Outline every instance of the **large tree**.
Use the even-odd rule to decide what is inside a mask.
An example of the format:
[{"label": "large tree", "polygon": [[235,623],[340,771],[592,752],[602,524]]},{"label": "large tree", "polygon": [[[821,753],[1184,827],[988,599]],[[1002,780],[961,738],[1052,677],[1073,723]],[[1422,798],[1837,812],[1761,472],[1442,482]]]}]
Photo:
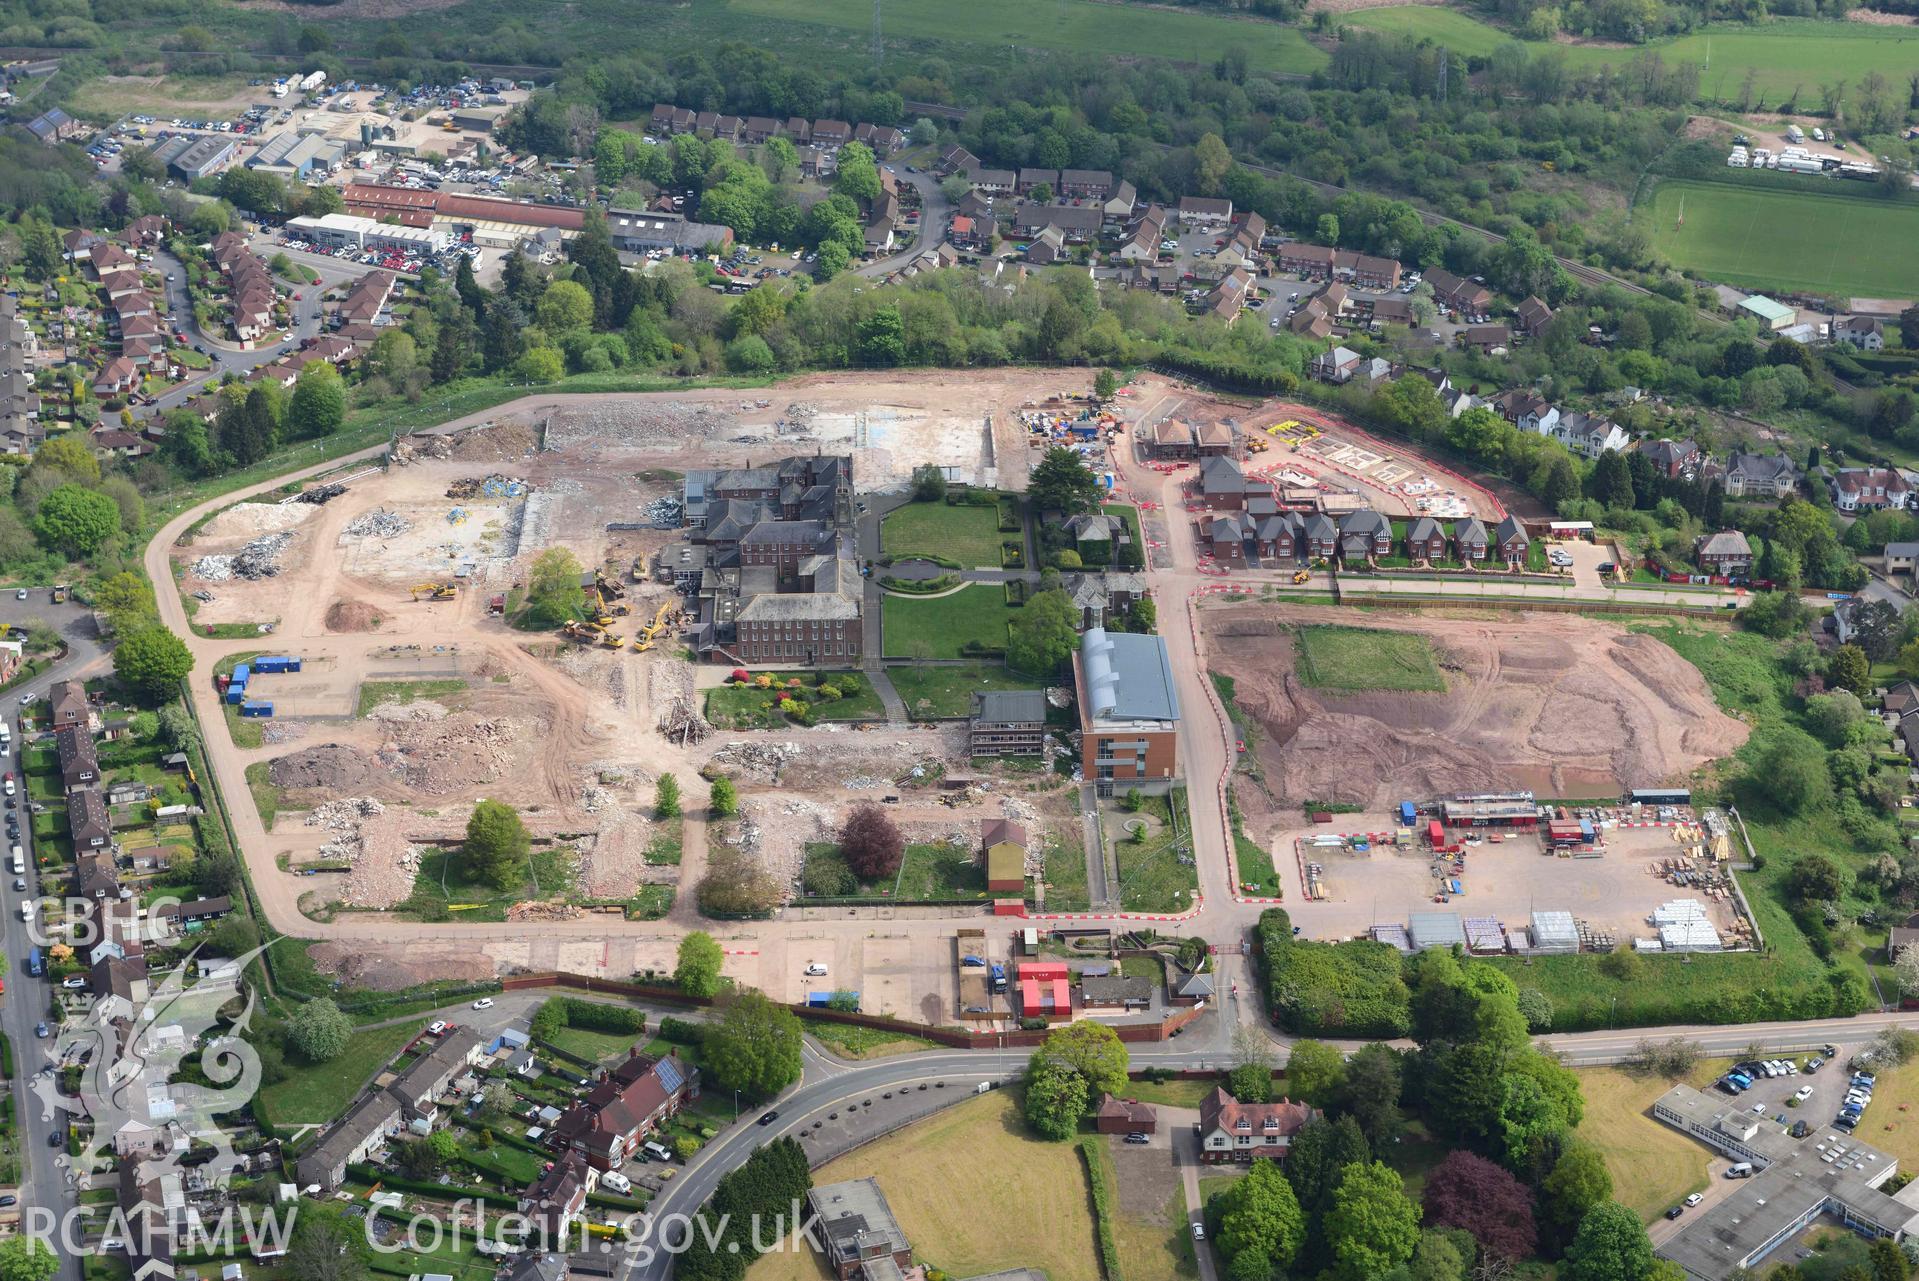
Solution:
[{"label": "large tree", "polygon": [[347,1217],[334,1202],[305,1201],[301,1203],[288,1247],[287,1262],[294,1281],[360,1281],[367,1276],[368,1237],[363,1220]]},{"label": "large tree", "polygon": [[44,544],[70,557],[90,557],[105,541],[121,531],[120,508],[111,498],[99,492],[70,483],[58,486],[42,499],[35,520],[35,533]]},{"label": "large tree", "polygon": [[1113,1029],[1101,1023],[1090,1021],[1077,1021],[1054,1029],[1033,1056],[1034,1061],[1062,1064],[1082,1077],[1088,1084],[1091,1100],[1096,1101],[1103,1093],[1122,1094],[1126,1090],[1129,1054]]},{"label": "large tree", "polygon": [[0,1281],[48,1281],[58,1273],[60,1259],[44,1242],[27,1235],[12,1235],[0,1240]]},{"label": "large tree", "polygon": [[1098,510],[1103,494],[1099,481],[1072,449],[1056,446],[1049,450],[1031,472],[1028,483],[1028,497],[1036,511],[1057,511],[1069,516]]},{"label": "large tree", "polygon": [[1397,1140],[1402,1124],[1400,1102],[1403,1089],[1403,1065],[1400,1053],[1387,1044],[1373,1043],[1362,1047],[1347,1061],[1339,1098],[1346,1112],[1357,1122],[1369,1145],[1377,1151]]},{"label": "large tree", "polygon": [[1566,1252],[1559,1274],[1565,1281],[1646,1281],[1654,1275],[1655,1260],[1645,1228],[1636,1214],[1616,1202],[1606,1201],[1595,1206],[1586,1214]]},{"label": "large tree", "polygon": [[123,636],[114,650],[113,661],[116,677],[149,699],[158,700],[171,696],[195,664],[193,656],[184,642],[164,626],[154,623],[137,629]]},{"label": "large tree", "polygon": [[1425,1223],[1432,1226],[1458,1227],[1470,1232],[1484,1251],[1513,1262],[1532,1256],[1537,1244],[1531,1193],[1510,1172],[1473,1153],[1455,1149],[1436,1167],[1426,1182],[1424,1196]]},{"label": "large tree", "polygon": [[1064,590],[1036,592],[1022,609],[1016,610],[1007,626],[1007,662],[1014,670],[1039,678],[1051,677],[1068,660],[1078,639],[1077,625],[1081,613]]},{"label": "large tree", "polygon": [[316,360],[308,363],[298,376],[287,413],[288,423],[297,438],[313,438],[331,435],[344,423],[347,399],[345,386],[337,370],[328,362]]},{"label": "large tree", "polygon": [[1317,1107],[1324,1108],[1331,1106],[1339,1097],[1345,1080],[1346,1062],[1340,1051],[1324,1042],[1309,1039],[1296,1042],[1291,1048],[1286,1067],[1288,1093]]},{"label": "large tree", "polygon": [[1024,1113],[1029,1126],[1041,1137],[1055,1142],[1071,1138],[1089,1107],[1089,1093],[1085,1079],[1069,1065],[1055,1060],[1042,1060],[1036,1055],[1029,1061],[1024,1102]]},{"label": "large tree", "polygon": [[791,1011],[750,990],[728,1005],[721,1020],[708,1031],[702,1043],[703,1063],[721,1089],[736,1090],[757,1100],[771,1098],[801,1076],[801,1022]]},{"label": "large tree", "polygon": [[691,931],[679,943],[674,979],[681,990],[692,996],[713,997],[720,990],[723,952],[718,942],[705,931]]},{"label": "large tree", "polygon": [[1276,1163],[1256,1160],[1246,1174],[1220,1195],[1217,1205],[1220,1219],[1219,1250],[1230,1261],[1249,1250],[1266,1262],[1264,1276],[1291,1263],[1304,1240],[1306,1223],[1293,1189]]},{"label": "large tree", "polygon": [[527,620],[537,626],[552,627],[580,616],[584,609],[584,595],[580,583],[582,568],[577,558],[566,547],[554,546],[539,553],[530,568],[528,582]]},{"label": "large tree", "polygon": [[1563,1250],[1571,1240],[1587,1213],[1594,1207],[1608,1201],[1612,1194],[1613,1184],[1600,1150],[1590,1143],[1574,1140],[1567,1145],[1542,1183],[1539,1202],[1542,1225],[1552,1249]]},{"label": "large tree", "polygon": [[1419,1238],[1419,1209],[1404,1195],[1402,1178],[1387,1165],[1377,1161],[1344,1169],[1330,1209],[1325,1216],[1324,1228],[1337,1276],[1346,1281],[1368,1281],[1380,1277],[1410,1258]]},{"label": "large tree", "polygon": [[510,889],[522,882],[531,845],[530,837],[517,811],[503,802],[484,798],[476,804],[468,822],[462,851],[470,876],[501,889]]},{"label": "large tree", "polygon": [[901,866],[905,845],[904,837],[889,815],[871,803],[855,806],[843,822],[839,835],[839,849],[848,866],[861,882],[870,884],[895,875]]},{"label": "large tree", "polygon": [[310,1064],[323,1064],[336,1058],[345,1051],[353,1032],[352,1023],[330,998],[318,997],[305,1002],[296,1010],[287,1027],[288,1046]]}]

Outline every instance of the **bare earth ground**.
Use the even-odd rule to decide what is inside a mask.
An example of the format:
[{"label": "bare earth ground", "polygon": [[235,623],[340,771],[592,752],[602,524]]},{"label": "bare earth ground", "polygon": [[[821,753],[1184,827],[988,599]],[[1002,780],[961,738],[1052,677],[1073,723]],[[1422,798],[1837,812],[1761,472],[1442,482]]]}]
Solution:
[{"label": "bare earth ground", "polygon": [[[1378,807],[1455,792],[1528,788],[1543,796],[1619,796],[1625,788],[1674,780],[1741,745],[1748,729],[1717,709],[1698,670],[1655,639],[1575,616],[1502,614],[1487,620],[1436,615],[1356,617],[1334,607],[1268,606],[1207,609],[1201,615],[1213,668],[1235,678],[1237,703],[1262,727],[1256,749],[1273,805],[1283,811],[1309,799]],[[1284,626],[1321,623],[1420,633],[1430,639],[1449,688],[1445,694],[1384,691],[1339,695],[1303,687],[1294,671],[1293,640]]]},{"label": "bare earth ground", "polygon": [[[772,392],[578,398],[516,419],[440,429],[402,441],[394,465],[323,506],[246,503],[219,515],[172,558],[186,567],[274,532],[292,533],[273,577],[205,579],[187,569],[180,588],[211,593],[199,621],[279,621],[271,646],[303,656],[303,672],[263,677],[255,692],[277,703],[265,746],[240,753],[283,789],[279,815],[266,839],[272,858],[252,857],[261,892],[323,918],[343,904],[356,920],[407,898],[423,843],[456,840],[473,800],[496,797],[521,809],[534,836],[578,846],[582,888],[599,897],[626,898],[642,883],[681,882],[675,917],[692,920],[692,886],[704,872],[709,841],[740,845],[782,880],[796,877],[805,840],[829,837],[852,804],[899,792],[896,816],[912,838],[976,841],[980,821],[1009,813],[1033,827],[1035,862],[1049,823],[1077,842],[1072,807],[1051,794],[1027,797],[1025,778],[940,803],[930,780],[965,763],[963,735],[951,728],[825,727],[669,741],[656,727],[673,700],[694,696],[693,668],[673,651],[581,650],[548,635],[517,632],[486,612],[487,598],[524,582],[533,556],[555,545],[625,581],[634,616],[650,616],[667,587],[630,579],[677,531],[607,529],[608,522],[645,522],[654,499],[676,494],[687,468],[766,463],[787,453],[853,452],[859,490],[904,486],[914,465],[935,458],[972,482],[1024,485],[1028,448],[1013,408],[1086,380],[1015,370],[974,378],[809,377]],[[340,947],[327,963],[397,987],[448,972],[559,968],[614,974],[672,967],[679,925],[592,939],[505,924],[496,936],[442,952],[405,940]],[[788,1000],[803,995],[803,949],[833,951],[833,983],[862,987],[866,1007],[938,1019],[951,944],[879,930],[815,945],[768,935],[729,949],[729,973]],[[655,782],[666,771],[678,775],[690,803],[679,867],[647,866]],[[740,784],[745,821],[705,824],[698,770],[716,756]],[[357,714],[365,681],[460,679],[465,690]],[[448,499],[452,482],[500,474],[527,482],[524,496]],[[412,586],[442,580],[460,585],[452,601],[411,600]],[[227,655],[265,647],[248,640],[202,643]],[[936,766],[916,791],[912,766]]]}]

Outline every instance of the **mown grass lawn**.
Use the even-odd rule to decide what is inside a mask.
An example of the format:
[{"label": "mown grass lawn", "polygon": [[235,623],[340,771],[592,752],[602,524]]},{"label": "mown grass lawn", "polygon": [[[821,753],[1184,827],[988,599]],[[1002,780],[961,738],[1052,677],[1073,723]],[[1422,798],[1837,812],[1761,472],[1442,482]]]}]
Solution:
[{"label": "mown grass lawn", "polygon": [[507,910],[518,902],[566,895],[575,889],[579,856],[572,847],[534,848],[529,858],[524,877],[511,887],[503,888],[471,877],[461,850],[438,849],[422,855],[411,895],[393,910],[413,914],[423,920],[505,921]]},{"label": "mown grass lawn", "polygon": [[347,1049],[336,1059],[321,1065],[304,1065],[289,1057],[287,1078],[259,1091],[275,1125],[324,1124],[342,1116],[365,1083],[426,1025],[423,1020],[355,1032],[348,1041]]},{"label": "mown grass lawn", "polygon": [[[1199,883],[1192,853],[1190,812],[1184,788],[1176,788],[1169,796],[1144,798],[1144,807],[1137,815],[1118,812],[1109,817],[1105,825],[1109,840],[1115,841],[1122,905],[1125,911],[1176,912],[1190,906]],[[1144,841],[1133,840],[1127,826],[1136,819],[1148,820]]]},{"label": "mown grass lawn", "polygon": [[563,1029],[551,1039],[551,1045],[592,1062],[600,1062],[616,1056],[623,1057],[641,1039],[641,1035],[619,1034],[569,1027]]},{"label": "mown grass lawn", "polygon": [[955,666],[891,667],[886,673],[906,707],[909,716],[917,721],[970,716],[973,693],[1000,690],[1038,689],[1042,683],[1018,675],[1000,664],[974,663]]},{"label": "mown grass lawn", "polygon": [[999,532],[997,505],[977,506],[939,502],[915,502],[887,514],[881,525],[882,552],[889,558],[929,557],[954,562],[965,568],[997,568],[1000,564],[1000,545],[1003,540],[1019,536]]},{"label": "mown grass lawn", "polygon": [[[1919,206],[1849,194],[1838,184],[1808,177],[1812,188],[1804,191],[1741,187],[1728,183],[1666,180],[1634,213],[1658,250],[1679,266],[1717,280],[1756,289],[1905,297],[1919,291]],[[1919,57],[1919,40],[1914,40],[1910,56]]]},{"label": "mown grass lawn", "polygon": [[1063,842],[1055,835],[1049,835],[1044,855],[1043,876],[1045,883],[1044,906],[1050,911],[1084,911],[1091,907],[1084,847],[1078,842]]},{"label": "mown grass lawn", "polygon": [[812,878],[824,874],[853,885],[852,890],[826,897],[869,898],[895,902],[911,902],[958,899],[984,899],[986,895],[984,872],[972,849],[942,842],[930,844],[907,844],[896,878],[863,884],[854,879],[837,847],[827,842],[808,845],[805,862],[808,887],[815,883]]},{"label": "mown grass lawn", "polygon": [[1444,692],[1445,683],[1435,661],[1430,642],[1422,635],[1330,625],[1300,627],[1297,635],[1296,668],[1301,681],[1308,686],[1338,691],[1389,690]]},{"label": "mown grass lawn", "polygon": [[1003,590],[998,584],[972,584],[948,596],[926,599],[889,595],[882,601],[883,653],[888,658],[960,659],[968,656],[962,651],[968,644],[1002,652],[1007,644],[1007,627],[1016,610],[1007,604]]},{"label": "mown grass lawn", "polygon": [[1707,1163],[1711,1155],[1704,1147],[1651,1117],[1650,1106],[1673,1084],[1661,1077],[1631,1074],[1616,1068],[1580,1069],[1577,1074],[1586,1109],[1576,1134],[1600,1148],[1614,1183],[1614,1198],[1650,1222],[1692,1192],[1702,1190],[1708,1185]]}]

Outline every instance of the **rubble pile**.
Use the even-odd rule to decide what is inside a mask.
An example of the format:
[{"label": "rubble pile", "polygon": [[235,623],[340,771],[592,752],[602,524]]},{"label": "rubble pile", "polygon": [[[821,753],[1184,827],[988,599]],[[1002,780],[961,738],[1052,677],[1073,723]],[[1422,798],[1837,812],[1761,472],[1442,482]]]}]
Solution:
[{"label": "rubble pile", "polygon": [[698,704],[689,696],[677,695],[668,702],[659,719],[657,727],[662,735],[672,742],[682,745],[703,742],[712,732],[712,726],[705,719]]},{"label": "rubble pile", "polygon": [[[591,841],[582,843],[579,878],[586,895],[597,898],[622,898],[631,896],[645,875],[645,856],[654,836],[654,826],[635,812],[617,803],[609,796],[608,803],[598,810],[599,827]],[[669,869],[677,875],[678,868]]]},{"label": "rubble pile", "polygon": [[309,727],[307,723],[299,721],[277,719],[268,721],[263,728],[262,735],[263,742],[268,745],[275,745],[299,740],[306,737]]},{"label": "rubble pile", "polygon": [[277,532],[264,535],[247,543],[237,553],[209,555],[193,562],[191,569],[195,575],[208,581],[225,581],[235,577],[251,580],[275,576],[280,570],[279,559],[294,537],[288,532]]},{"label": "rubble pile", "polygon": [[343,526],[342,534],[347,536],[388,538],[405,534],[412,526],[404,516],[379,506],[354,518]]},{"label": "rubble pile", "polygon": [[317,505],[323,505],[347,492],[347,486],[339,483],[332,483],[318,486],[305,490],[298,495],[297,501]]},{"label": "rubble pile", "polygon": [[504,498],[520,498],[531,492],[533,487],[526,480],[516,477],[509,477],[496,472],[481,478],[463,478],[455,480],[445,491],[446,498],[459,500],[479,497]]},{"label": "rubble pile", "polygon": [[419,460],[443,460],[452,457],[453,449],[451,436],[442,435],[412,436],[396,441],[390,452],[390,461],[397,466],[404,466]]},{"label": "rubble pile", "polygon": [[680,499],[667,495],[655,499],[643,509],[644,518],[656,528],[667,529],[678,529],[684,522],[684,508]]},{"label": "rubble pile", "polygon": [[788,886],[797,885],[803,867],[806,844],[830,839],[836,827],[836,816],[830,808],[793,796],[758,796],[742,799],[735,845]]},{"label": "rubble pile", "polygon": [[590,814],[598,814],[601,810],[616,804],[616,798],[604,788],[597,785],[589,784],[581,790],[579,800],[580,808]]},{"label": "rubble pile", "polygon": [[554,665],[588,690],[602,695],[611,707],[622,708],[628,705],[624,664],[615,657],[608,661],[615,651],[565,646],[553,660]]},{"label": "rubble pile", "polygon": [[360,823],[358,831],[359,850],[341,897],[348,905],[387,910],[411,897],[420,861],[420,850],[405,839],[402,829],[403,816],[396,813],[376,815]]},{"label": "rubble pile", "polygon": [[291,529],[314,515],[311,510],[294,504],[242,502],[216,515],[200,532],[200,536],[210,541],[234,538],[254,538]]},{"label": "rubble pile", "polygon": [[557,409],[548,419],[546,438],[547,449],[565,449],[573,447],[633,447],[689,444],[708,439],[724,439],[739,427],[735,412],[710,404],[679,401],[652,401],[640,402],[597,399],[585,404]]},{"label": "rubble pile", "polygon": [[512,905],[505,914],[508,922],[535,921],[548,922],[574,919],[583,915],[583,909],[576,905],[562,901],[522,901]]},{"label": "rubble pile", "polygon": [[766,742],[753,739],[740,739],[724,743],[710,760],[712,764],[742,780],[772,784],[778,783],[786,766],[801,755],[800,745],[792,741]]},{"label": "rubble pile", "polygon": [[379,788],[387,780],[379,765],[362,751],[344,744],[323,742],[275,759],[268,764],[268,778],[274,785],[290,791],[314,790],[336,795]]},{"label": "rubble pile", "polygon": [[393,723],[444,720],[452,710],[440,702],[428,699],[418,699],[409,703],[387,701],[377,704],[366,713],[368,719]]},{"label": "rubble pile", "polygon": [[545,727],[501,717],[488,718],[458,712],[434,722],[407,721],[396,724],[396,737],[382,746],[376,756],[380,763],[403,779],[408,787],[423,795],[447,795],[494,782],[515,767],[516,744],[538,744]]}]

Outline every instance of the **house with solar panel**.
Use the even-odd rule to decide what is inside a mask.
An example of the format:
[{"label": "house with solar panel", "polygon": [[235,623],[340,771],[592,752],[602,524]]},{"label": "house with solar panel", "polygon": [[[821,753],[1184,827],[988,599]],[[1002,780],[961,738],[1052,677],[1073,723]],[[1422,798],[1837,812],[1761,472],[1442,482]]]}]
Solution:
[{"label": "house with solar panel", "polygon": [[626,1060],[604,1072],[582,1098],[565,1111],[546,1137],[549,1145],[557,1151],[576,1153],[599,1172],[615,1169],[636,1152],[661,1125],[698,1094],[698,1074],[673,1053],[660,1059],[644,1054],[635,1045]]}]

